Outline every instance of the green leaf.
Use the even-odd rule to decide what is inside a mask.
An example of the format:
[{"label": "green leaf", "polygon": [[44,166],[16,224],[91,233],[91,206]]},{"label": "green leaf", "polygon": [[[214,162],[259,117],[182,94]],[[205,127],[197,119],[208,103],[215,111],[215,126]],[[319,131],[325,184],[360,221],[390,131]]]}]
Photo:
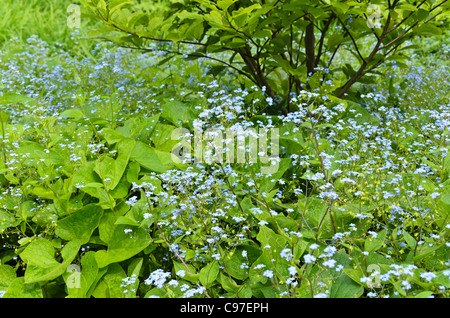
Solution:
[{"label": "green leaf", "polygon": [[133,1],[127,0],[112,0],[109,5],[109,12],[111,16],[120,9],[125,6],[133,3]]},{"label": "green leaf", "polygon": [[[246,261],[242,254],[234,250],[233,253],[228,253],[228,255],[225,255],[223,261],[225,264],[227,268],[227,274],[228,274],[235,278],[240,280],[244,279],[246,274],[246,270],[245,268],[241,268],[242,263],[245,263]],[[222,253],[226,253],[224,250]]]},{"label": "green leaf", "polygon": [[419,8],[416,12],[415,11],[414,17],[416,21],[416,22],[424,20],[430,15],[430,12],[424,9]]},{"label": "green leaf", "polygon": [[225,290],[228,292],[234,293],[238,293],[240,289],[240,286],[230,277],[221,273],[220,272],[219,278],[218,278],[224,290]]},{"label": "green leaf", "polygon": [[286,239],[280,235],[277,234],[272,230],[266,226],[261,226],[259,232],[257,236],[258,241],[261,243],[262,247],[269,245],[274,252],[279,254],[286,246]]},{"label": "green leaf", "polygon": [[9,286],[12,282],[12,281],[16,279],[16,273],[13,267],[12,267],[8,265],[0,265],[0,291],[6,291]]},{"label": "green leaf", "polygon": [[102,208],[98,206],[93,204],[89,204],[78,210],[67,217],[60,220],[58,220],[56,229],[55,230],[55,234],[65,240],[71,241],[72,240],[79,240],[82,245],[88,242],[93,232],[97,227],[103,214]]},{"label": "green leaf", "polygon": [[133,161],[129,163],[127,173],[126,178],[129,183],[136,182],[134,183],[138,182],[140,167],[139,163]]},{"label": "green leaf", "polygon": [[432,291],[425,291],[421,292],[418,294],[412,297],[417,298],[426,298],[434,294],[434,292]]},{"label": "green leaf", "polygon": [[77,119],[85,117],[81,110],[77,109],[69,109],[59,114],[59,117],[64,117]]},{"label": "green leaf", "polygon": [[[174,267],[174,272],[176,273],[180,271],[184,271],[185,275],[181,278],[195,284],[199,281],[200,274],[196,272],[196,270],[192,265],[188,264],[184,265],[184,264],[173,261]],[[186,267],[187,265],[188,269]]]},{"label": "green leaf", "polygon": [[107,190],[112,190],[118,185],[121,178],[126,168],[136,141],[130,138],[122,139],[118,144],[118,156],[115,160],[110,157],[107,157],[102,160],[99,165],[97,164],[94,169],[97,173],[105,182]]},{"label": "green leaf", "polygon": [[238,0],[218,0],[216,4],[218,8],[219,8],[224,11],[225,11],[233,4]]},{"label": "green leaf", "polygon": [[[94,170],[96,163],[95,161],[89,161],[75,170],[72,176],[72,184],[77,187],[82,191],[89,194],[94,197],[99,198],[98,189],[97,185],[100,184],[103,186],[102,181],[98,175]],[[89,184],[96,185],[94,186],[86,186]]]},{"label": "green leaf", "polygon": [[138,140],[145,142],[147,142],[149,139],[159,121],[161,114],[158,114],[151,117],[145,119],[145,122],[138,134]]},{"label": "green leaf", "polygon": [[52,243],[45,239],[39,239],[33,242],[19,255],[27,264],[25,275],[25,283],[32,283],[51,280],[56,278],[63,274],[68,266],[76,256],[81,245],[79,241],[71,241],[65,245],[61,252],[64,261],[60,264],[55,258],[55,251]]},{"label": "green leaf", "polygon": [[[2,131],[2,135],[6,133],[6,129],[5,128],[4,126],[7,121],[8,123],[9,117],[10,119],[10,114],[4,111],[0,111],[0,120],[2,121],[3,125],[1,125]],[[5,131],[3,130],[5,129]]]},{"label": "green leaf", "polygon": [[438,202],[438,205],[440,209],[439,214],[444,218],[448,218],[450,215],[450,192],[448,193],[441,194],[440,199]]},{"label": "green leaf", "polygon": [[216,279],[219,273],[219,265],[218,263],[215,259],[214,261],[208,264],[203,268],[201,269],[199,274],[200,274],[199,278],[202,285],[206,287],[208,287],[212,285]]},{"label": "green leaf", "polygon": [[130,225],[134,226],[138,226],[138,224],[135,220],[130,217],[126,216],[119,216],[116,221],[115,224]]},{"label": "green leaf", "polygon": [[99,270],[98,265],[95,259],[95,252],[90,251],[81,257],[81,286],[83,293],[84,297],[89,297],[93,286],[97,277]]},{"label": "green leaf", "polygon": [[15,93],[6,93],[1,96],[0,97],[0,105],[4,105],[18,103],[35,102],[35,100],[34,99],[27,96]]},{"label": "green leaf", "polygon": [[18,277],[12,281],[3,297],[4,298],[43,298],[43,294],[40,285],[37,283],[26,283],[24,277]]},{"label": "green leaf", "polygon": [[353,280],[353,281],[362,286],[364,284],[360,282],[360,279],[364,276],[360,269],[356,269],[348,268],[344,268],[343,270],[345,274]]},{"label": "green leaf", "polygon": [[417,243],[413,236],[412,236],[406,231],[402,231],[404,238],[406,242],[411,249],[414,249],[416,247]]},{"label": "green leaf", "polygon": [[[146,248],[152,241],[152,240],[148,233],[143,229],[136,226],[119,224],[114,224],[116,218],[113,217],[103,218],[99,228],[101,238],[108,246],[107,250],[101,250],[97,251],[95,257],[99,268],[105,267],[109,264],[126,260],[134,256]],[[128,233],[124,230],[132,230]]]},{"label": "green leaf", "polygon": [[159,173],[163,173],[167,170],[168,164],[172,164],[169,162],[163,163],[160,158],[160,152],[153,148],[143,143],[138,141],[135,146],[130,156],[130,160],[133,160],[139,163],[143,167],[149,170]]},{"label": "green leaf", "polygon": [[0,210],[0,233],[4,230],[10,227],[14,227],[20,224],[20,220],[16,220],[13,214],[8,212],[5,210]]},{"label": "green leaf", "polygon": [[361,296],[364,292],[364,288],[351,279],[350,277],[344,274],[340,276],[333,282],[330,293],[330,298],[357,298]]},{"label": "green leaf", "polygon": [[121,266],[117,263],[113,263],[108,266],[106,273],[102,271],[99,275],[102,275],[97,284],[95,289],[92,293],[92,296],[99,298],[122,298],[124,294],[121,286],[123,283],[123,279],[127,276],[126,273]]},{"label": "green leaf", "polygon": [[364,250],[368,252],[372,252],[377,250],[381,248],[385,241],[386,233],[387,233],[386,230],[384,230],[378,233],[377,232],[377,237],[375,238],[372,236],[366,238],[365,241]]},{"label": "green leaf", "polygon": [[183,125],[190,124],[192,123],[196,116],[192,109],[189,105],[179,101],[166,101],[163,106],[163,111],[161,117],[171,122],[175,125],[179,127]]},{"label": "green leaf", "polygon": [[155,148],[156,149],[162,151],[171,152],[176,144],[180,141],[177,139],[183,131],[183,129],[180,129],[172,125],[158,123],[151,135],[150,139]]},{"label": "green leaf", "polygon": [[108,143],[110,145],[114,144],[126,138],[124,134],[116,130],[109,128],[105,127],[107,128],[103,128],[100,133],[105,139]]},{"label": "green leaf", "polygon": [[428,36],[441,35],[442,33],[441,29],[436,26],[432,24],[424,24],[419,27],[419,28],[415,30],[415,33],[419,35]]},{"label": "green leaf", "polygon": [[446,170],[450,172],[450,147],[447,147],[447,154],[444,162],[444,166]]}]

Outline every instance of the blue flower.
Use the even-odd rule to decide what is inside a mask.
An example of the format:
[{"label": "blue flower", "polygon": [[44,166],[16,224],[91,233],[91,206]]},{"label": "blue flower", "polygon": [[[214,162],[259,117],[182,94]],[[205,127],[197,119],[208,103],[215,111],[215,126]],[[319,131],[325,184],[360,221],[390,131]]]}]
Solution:
[{"label": "blue flower", "polygon": [[269,270],[265,270],[263,274],[263,276],[270,278],[274,277],[273,276],[273,271]]}]

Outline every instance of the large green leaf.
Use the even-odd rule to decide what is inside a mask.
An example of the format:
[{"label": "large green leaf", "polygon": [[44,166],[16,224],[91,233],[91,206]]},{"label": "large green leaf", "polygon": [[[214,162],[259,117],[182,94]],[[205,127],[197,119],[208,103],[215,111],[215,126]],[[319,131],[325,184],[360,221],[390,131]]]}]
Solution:
[{"label": "large green leaf", "polygon": [[96,172],[95,174],[94,168],[97,163],[93,161],[89,161],[75,170],[72,176],[72,184],[78,188],[82,191],[94,197],[99,198],[98,188],[103,188],[102,180],[100,178]]},{"label": "large green leaf", "polygon": [[115,188],[119,183],[126,168],[136,141],[130,138],[122,139],[118,144],[118,157],[115,159],[108,157],[104,158],[100,163],[101,164],[96,164],[94,169],[97,174],[102,178],[106,185],[106,190],[111,190]]},{"label": "large green leaf", "polygon": [[[143,250],[152,242],[152,240],[148,233],[143,229],[136,226],[121,224],[115,224],[117,217],[109,216],[103,218],[99,227],[99,232],[101,240],[107,244],[107,250],[101,250],[97,251],[95,256],[99,269],[113,263],[129,259]],[[124,230],[132,230],[128,233]]]},{"label": "large green leaf", "polygon": [[162,156],[162,152],[158,151],[157,150],[142,142],[138,141],[135,146],[131,154],[130,159],[135,161],[139,163],[143,167],[149,170],[159,173],[164,173],[168,168],[172,166],[171,162],[167,160],[170,153],[164,158],[165,162],[161,161]]},{"label": "large green leaf", "polygon": [[8,265],[0,265],[0,291],[6,291],[14,279],[16,279],[16,273],[13,267],[12,267]]},{"label": "large green leaf", "polygon": [[4,298],[43,298],[43,294],[40,285],[37,283],[26,283],[24,277],[18,277],[12,281],[3,297]]},{"label": "large green leaf", "polygon": [[[156,149],[162,151],[171,152],[175,145],[180,141],[175,137],[171,137],[176,134],[178,128],[172,125],[162,123],[158,123],[155,128],[151,135],[150,139],[155,148]],[[179,133],[175,135],[178,137]]]},{"label": "large green leaf", "polygon": [[69,216],[60,220],[58,220],[56,229],[55,230],[55,234],[65,240],[71,241],[72,240],[79,240],[82,245],[88,242],[90,237],[99,224],[101,216],[103,215],[103,209],[98,206],[93,204],[89,204],[80,209],[73,213]]},{"label": "large green leaf", "polygon": [[59,153],[53,150],[49,150],[40,144],[32,141],[24,141],[19,148],[17,152],[20,156],[26,158],[23,163],[25,165],[34,167],[38,166],[38,160],[43,160],[46,166],[52,165],[65,165],[68,163],[68,159]]},{"label": "large green leaf", "polygon": [[372,252],[377,250],[382,247],[382,246],[385,242],[386,232],[387,234],[386,230],[384,230],[378,233],[376,238],[372,236],[368,237],[365,241],[364,250],[368,252]]},{"label": "large green leaf", "polygon": [[260,242],[263,248],[266,246],[270,246],[270,249],[275,253],[279,252],[286,247],[286,239],[282,236],[278,234],[277,234],[272,230],[266,226],[261,226],[259,232],[257,236],[258,241]]},{"label": "large green leaf", "polygon": [[133,117],[125,121],[123,126],[116,128],[114,134],[112,131],[103,129],[108,133],[106,134],[111,136],[115,135],[118,139],[118,133],[126,137],[131,137],[137,140],[143,141],[143,142],[147,141],[149,137],[153,131],[160,118],[160,114],[158,114],[148,118],[144,117]]},{"label": "large green leaf", "polygon": [[[330,289],[330,298],[353,298],[361,296],[364,290],[362,286],[354,281],[345,273],[336,271],[334,268],[329,271],[330,276],[338,276],[333,281],[332,285]],[[334,255],[333,259],[340,265],[344,266],[345,269],[350,270],[352,269],[351,261],[348,255],[342,249]]]},{"label": "large green leaf", "polygon": [[104,268],[107,270],[103,271],[102,276],[99,280],[94,289],[91,295],[96,298],[120,298],[124,297],[123,288],[119,286],[123,283],[122,279],[124,279],[127,275],[123,269],[118,263],[114,263]]},{"label": "large green leaf", "polygon": [[35,104],[35,100],[34,99],[27,96],[15,93],[6,93],[1,96],[0,97],[0,105],[10,104],[19,103],[34,102]]},{"label": "large green leaf", "polygon": [[440,196],[440,200],[438,201],[438,205],[440,209],[440,213],[439,214],[444,218],[448,218],[450,215],[450,192],[446,193],[445,193]]},{"label": "large green leaf", "polygon": [[76,256],[81,245],[79,241],[72,241],[66,244],[61,251],[63,262],[59,263],[55,258],[55,251],[51,242],[45,239],[41,239],[31,242],[24,251],[19,255],[27,264],[25,275],[25,283],[32,283],[51,280],[56,278],[63,274],[69,265]]},{"label": "large green leaf", "polygon": [[[63,277],[66,282],[68,293],[68,297],[81,298],[89,298],[95,286],[96,279],[99,271],[95,258],[95,252],[89,250],[81,259],[81,272],[74,271],[72,274],[67,271],[63,274]],[[75,277],[76,283],[72,283],[69,281]]]},{"label": "large green leaf", "polygon": [[215,281],[219,273],[219,265],[217,261],[214,261],[208,264],[200,270],[200,275],[199,277],[200,281],[203,286],[208,287],[212,285]]},{"label": "large green leaf", "polygon": [[194,112],[191,106],[182,102],[178,101],[169,101],[164,103],[163,111],[161,117],[171,122],[178,127],[185,126],[191,123],[196,117]]},{"label": "large green leaf", "polygon": [[22,221],[16,219],[13,214],[5,210],[0,210],[0,232],[1,232],[9,227],[13,227],[18,225]]},{"label": "large green leaf", "polygon": [[349,277],[345,273],[336,279],[333,283],[330,293],[330,298],[357,298],[361,296],[364,290],[364,288],[355,282]]},{"label": "large green leaf", "polygon": [[184,271],[185,275],[184,274],[183,279],[195,284],[199,281],[199,277],[200,275],[192,265],[186,263],[187,269],[184,264],[173,261],[174,267],[174,272],[177,273],[180,271]]}]

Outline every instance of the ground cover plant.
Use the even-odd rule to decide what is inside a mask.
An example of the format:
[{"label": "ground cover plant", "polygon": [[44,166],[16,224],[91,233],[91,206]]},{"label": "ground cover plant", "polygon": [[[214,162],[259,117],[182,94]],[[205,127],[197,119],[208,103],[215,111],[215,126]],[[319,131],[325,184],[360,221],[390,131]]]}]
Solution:
[{"label": "ground cover plant", "polygon": [[[0,43],[0,185],[0,296],[4,298],[43,297],[147,298],[152,297],[183,298],[308,298],[312,297],[351,298],[450,297],[450,163],[449,148],[450,92],[449,34],[446,19],[419,30],[420,38],[406,38],[398,48],[408,58],[377,58],[377,72],[348,88],[346,96],[336,96],[354,75],[352,63],[364,63],[356,50],[369,50],[371,43],[347,31],[332,12],[344,49],[333,54],[334,65],[348,65],[313,89],[306,81],[280,60],[268,61],[277,49],[271,46],[266,61],[286,87],[267,75],[265,86],[247,64],[226,51],[198,53],[198,45],[171,41],[138,40],[116,32],[112,42],[99,39],[105,32],[89,33],[102,27],[103,22],[83,16],[94,6],[109,5],[119,13],[129,1],[88,1],[78,29],[66,29],[68,1],[37,1],[16,11],[17,1],[9,1],[1,10],[29,16],[29,8],[40,4],[41,19],[54,23],[53,28],[43,29],[42,23],[19,33],[5,24],[1,26],[7,36]],[[273,129],[256,153],[267,160],[230,162],[223,160],[231,149],[216,147],[217,131],[244,132],[242,148],[250,157],[253,134]],[[433,16],[446,8],[447,2],[411,1],[397,15],[411,31]],[[250,19],[260,1],[219,1],[223,6],[207,7],[211,10],[230,10],[239,25],[241,19],[233,5],[254,6],[245,16]],[[134,5],[150,10],[167,10],[166,2],[135,1]],[[216,133],[198,144],[181,142],[199,131]],[[186,1],[185,18],[200,18],[198,6]],[[315,18],[332,22],[325,2]],[[243,42],[224,34],[224,43],[235,42],[238,49]],[[356,18],[366,29],[367,37],[381,30],[370,27]],[[278,27],[274,18],[272,27],[268,21],[260,33]],[[307,53],[298,48],[298,56],[307,63]],[[201,144],[201,162],[193,154]],[[348,14],[344,9],[336,7],[338,16]],[[232,67],[216,63],[229,59]],[[391,7],[402,1],[387,1]],[[284,1],[266,2],[274,6]],[[196,17],[187,11],[198,10]],[[194,1],[206,6],[208,1]],[[430,33],[443,33],[429,38]]]}]

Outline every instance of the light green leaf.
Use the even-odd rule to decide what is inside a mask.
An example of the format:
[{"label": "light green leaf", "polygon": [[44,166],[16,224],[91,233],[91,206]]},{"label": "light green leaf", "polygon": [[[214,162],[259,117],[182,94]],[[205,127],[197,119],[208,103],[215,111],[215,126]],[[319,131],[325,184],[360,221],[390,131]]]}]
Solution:
[{"label": "light green leaf", "polygon": [[168,101],[164,103],[163,111],[161,117],[171,122],[176,126],[180,127],[184,124],[185,125],[191,123],[195,118],[195,114],[193,111],[191,106],[182,102],[178,101]]},{"label": "light green leaf", "polygon": [[[188,264],[185,265],[174,261],[173,263],[174,265],[174,272],[176,273],[180,271],[184,271],[185,275],[181,278],[195,284],[199,281],[199,278],[200,274],[196,272],[196,270],[192,265]],[[187,265],[188,269],[186,267]]]},{"label": "light green leaf", "polygon": [[0,97],[0,105],[4,105],[18,103],[35,102],[35,100],[34,99],[24,95],[15,93],[6,93],[1,96]]},{"label": "light green leaf", "polygon": [[77,187],[82,191],[94,197],[99,198],[98,190],[97,186],[88,187],[87,184],[102,184],[102,180],[99,177],[94,171],[94,168],[97,162],[91,161],[79,167],[75,171],[72,176],[72,184]]},{"label": "light green leaf", "polygon": [[417,243],[413,236],[411,236],[408,232],[404,231],[402,231],[404,238],[410,248],[413,249],[415,248]]},{"label": "light green leaf", "polygon": [[95,289],[91,294],[96,298],[121,298],[124,296],[123,289],[120,285],[124,282],[122,280],[127,276],[125,272],[121,266],[117,263],[113,263],[106,267],[105,266],[106,272],[101,272],[102,277],[99,280],[95,287]]},{"label": "light green leaf", "polygon": [[110,145],[112,145],[120,141],[121,140],[126,138],[124,134],[116,130],[109,128],[103,128],[100,133],[105,139],[108,143]]},{"label": "light green leaf", "polygon": [[218,0],[216,6],[217,4],[217,7],[224,11],[225,11],[233,4],[238,0]]},{"label": "light green leaf", "polygon": [[206,287],[208,287],[213,284],[217,277],[219,273],[219,266],[218,262],[214,260],[214,261],[208,264],[203,268],[200,270],[200,274],[199,278],[202,285]]},{"label": "light green leaf", "polygon": [[0,233],[7,228],[17,226],[21,222],[20,220],[16,220],[13,214],[8,212],[5,210],[0,210]]},{"label": "light green leaf", "polygon": [[[146,248],[152,241],[152,240],[148,233],[143,229],[136,226],[110,223],[115,221],[114,218],[108,218],[106,222],[102,223],[100,227],[99,227],[101,239],[107,243],[107,250],[101,250],[97,251],[95,257],[99,267],[100,268],[104,267],[112,263],[119,262],[131,258]],[[125,231],[131,229],[132,231],[126,234]]]},{"label": "light green leaf", "polygon": [[6,292],[3,296],[3,298],[43,298],[43,294],[40,285],[37,283],[26,283],[24,277],[18,277],[12,281]]},{"label": "light green leaf", "polygon": [[8,265],[0,265],[0,291],[6,291],[9,286],[16,277],[16,273],[13,267],[12,267]]},{"label": "light green leaf", "polygon": [[344,274],[340,276],[334,281],[332,285],[330,294],[330,298],[357,298],[361,296],[364,292],[364,288],[351,279],[350,277]]},{"label": "light green leaf", "polygon": [[95,252],[89,250],[81,259],[81,286],[83,293],[83,297],[90,297],[90,292],[89,292],[92,288],[96,279],[98,272],[98,266],[95,259]]},{"label": "light green leaf", "polygon": [[64,261],[60,264],[55,258],[55,251],[51,242],[45,239],[41,239],[31,242],[24,251],[19,255],[27,264],[25,275],[25,283],[32,283],[51,280],[56,278],[63,274],[68,266],[76,256],[81,245],[79,241],[71,241],[65,245],[61,252]]},{"label": "light green leaf", "polygon": [[94,169],[97,174],[102,178],[106,185],[106,190],[112,190],[118,185],[121,178],[126,168],[136,141],[130,138],[126,138],[118,142],[118,156],[116,160],[110,157],[104,158],[100,163],[96,165]]},{"label": "light green leaf", "polygon": [[60,220],[58,220],[56,229],[55,230],[55,234],[65,240],[71,241],[72,240],[79,240],[82,245],[88,242],[93,232],[97,227],[103,214],[102,208],[98,206],[93,204],[89,204],[78,210],[67,217]]},{"label": "light green leaf", "polygon": [[386,231],[386,230],[380,231],[382,232],[377,233],[377,237],[375,238],[372,236],[367,237],[365,240],[364,250],[368,252],[372,252],[377,250],[381,248],[385,241]]},{"label": "light green leaf", "polygon": [[343,270],[345,274],[349,277],[355,282],[360,285],[363,286],[363,283],[361,283],[360,279],[364,276],[360,269],[356,269],[348,268],[344,268]]},{"label": "light green leaf", "polygon": [[155,149],[139,141],[137,141],[135,147],[131,153],[130,160],[133,160],[139,163],[143,167],[149,170],[159,173],[164,173],[167,169],[167,165],[162,162],[158,153]]},{"label": "light green leaf", "polygon": [[262,247],[269,245],[274,252],[274,253],[278,252],[278,255],[286,246],[286,239],[280,235],[277,234],[272,230],[266,226],[261,226],[259,232],[257,236],[258,241],[261,243]]},{"label": "light green leaf", "polygon": [[77,109],[69,109],[59,114],[59,117],[65,117],[77,119],[85,117],[81,110]]}]

